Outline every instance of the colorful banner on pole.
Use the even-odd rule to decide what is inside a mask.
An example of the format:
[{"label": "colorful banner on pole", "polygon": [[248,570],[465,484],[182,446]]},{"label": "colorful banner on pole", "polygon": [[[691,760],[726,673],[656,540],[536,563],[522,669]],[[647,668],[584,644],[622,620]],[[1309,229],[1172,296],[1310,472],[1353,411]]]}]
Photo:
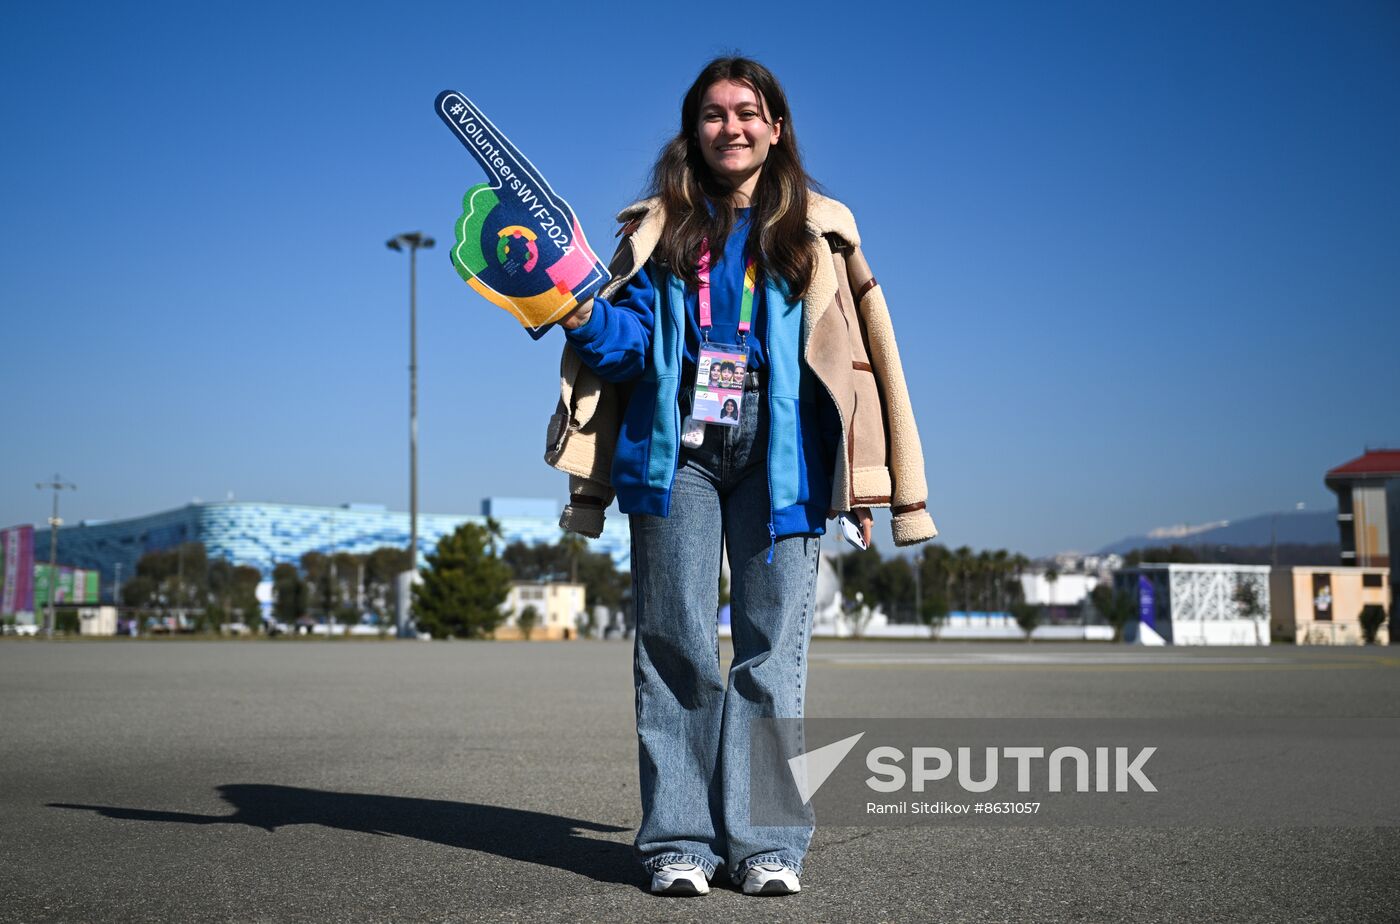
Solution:
[{"label": "colorful banner on pole", "polygon": [[467,97],[450,89],[437,96],[436,111],[488,176],[491,182],[470,187],[464,196],[462,213],[457,220],[451,260],[459,275],[483,297],[514,315],[535,339],[602,288],[610,275],[591,249],[572,209],[532,164]]},{"label": "colorful banner on pole", "polygon": [[0,530],[0,614],[34,613],[34,569],[33,550],[34,530],[32,525],[23,525]]},{"label": "colorful banner on pole", "polygon": [[[100,573],[96,570],[81,569],[59,565],[54,605],[76,605],[95,604],[99,602]],[[47,606],[49,590],[53,583],[50,578],[50,567],[47,563],[34,566],[33,594],[35,606]]]}]

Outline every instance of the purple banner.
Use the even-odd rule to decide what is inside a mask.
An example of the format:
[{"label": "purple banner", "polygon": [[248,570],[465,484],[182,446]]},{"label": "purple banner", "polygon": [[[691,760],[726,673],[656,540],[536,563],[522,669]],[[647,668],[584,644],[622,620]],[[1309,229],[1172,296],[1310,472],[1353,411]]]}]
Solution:
[{"label": "purple banner", "polygon": [[1142,623],[1155,630],[1155,618],[1156,612],[1154,587],[1148,575],[1139,575],[1138,582],[1139,610],[1139,618]]},{"label": "purple banner", "polygon": [[30,524],[0,530],[0,613],[9,614],[21,612],[33,612],[34,571],[33,550],[34,529]]}]

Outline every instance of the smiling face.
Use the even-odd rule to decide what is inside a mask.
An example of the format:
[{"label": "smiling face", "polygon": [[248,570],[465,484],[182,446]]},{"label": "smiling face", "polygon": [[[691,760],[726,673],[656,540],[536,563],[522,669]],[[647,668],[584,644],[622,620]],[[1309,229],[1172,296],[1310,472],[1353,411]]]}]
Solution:
[{"label": "smiling face", "polygon": [[721,366],[717,363],[712,363],[709,368],[709,378],[711,386],[718,386],[721,381]]},{"label": "smiling face", "polygon": [[739,195],[735,205],[747,206],[771,146],[780,140],[782,121],[769,124],[766,108],[759,94],[749,86],[729,80],[721,80],[709,86],[701,99],[697,137],[703,158],[716,177],[728,182]]}]

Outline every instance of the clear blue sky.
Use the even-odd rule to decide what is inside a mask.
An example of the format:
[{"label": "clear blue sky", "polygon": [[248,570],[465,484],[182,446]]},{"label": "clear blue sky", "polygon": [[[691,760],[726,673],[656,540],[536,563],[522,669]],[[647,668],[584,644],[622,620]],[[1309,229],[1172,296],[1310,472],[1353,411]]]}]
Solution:
[{"label": "clear blue sky", "polygon": [[[857,214],[869,258],[890,302],[926,453],[931,509],[947,543],[1039,553],[1088,548],[1154,527],[1332,504],[1322,473],[1371,445],[1400,445],[1400,4],[1355,3],[938,3],[884,17],[847,4],[755,3],[724,19],[692,4],[542,5],[540,28],[470,13],[470,4],[7,4],[0,16],[0,322],[0,525],[43,521],[50,501],[32,486],[57,471],[81,489],[63,502],[67,520],[141,515],[200,498],[407,505],[407,259],[383,247],[392,234],[417,229],[450,241],[462,191],[481,175],[432,110],[435,93],[450,86],[475,98],[573,204],[598,251],[611,253],[614,211],[637,195],[659,144],[675,129],[681,93],[709,56],[736,49],[766,62],[785,82],[810,171]],[[421,508],[474,513],[485,494],[564,496],[566,483],[541,460],[545,424],[555,402],[559,334],[537,344],[456,278],[442,246],[420,261]]]}]

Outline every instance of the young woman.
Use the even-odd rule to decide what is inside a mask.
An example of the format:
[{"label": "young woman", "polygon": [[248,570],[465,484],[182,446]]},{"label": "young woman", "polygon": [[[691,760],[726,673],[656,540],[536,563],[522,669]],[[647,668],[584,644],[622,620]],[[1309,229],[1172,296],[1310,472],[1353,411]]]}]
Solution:
[{"label": "young woman", "polygon": [[[758,718],[801,718],[820,539],[829,516],[851,510],[870,541],[870,506],[891,506],[895,543],[906,546],[937,534],[926,510],[922,457],[884,300],[860,253],[854,221],[845,207],[812,191],[800,158],[786,96],[773,74],[752,59],[720,58],[707,65],[683,98],[679,131],[663,150],[652,174],[653,197],[623,212],[626,233],[606,289],[567,318],[562,418],[551,432],[552,463],[578,476],[611,459],[608,485],[578,480],[565,523],[586,533],[598,528],[613,490],[631,527],[636,637],[634,666],[642,810],[636,845],[657,893],[703,895],[721,865],[746,894],[796,893],[812,826],[760,826],[749,823],[749,725]],[[708,422],[691,417],[697,367],[717,353],[742,354],[747,373],[729,385],[742,391],[735,415]],[[716,616],[722,548],[732,574],[731,620],[734,655],[727,683],[719,671]],[[598,423],[612,397],[621,411],[621,422]],[[567,465],[557,461],[571,438],[583,447]]]}]

